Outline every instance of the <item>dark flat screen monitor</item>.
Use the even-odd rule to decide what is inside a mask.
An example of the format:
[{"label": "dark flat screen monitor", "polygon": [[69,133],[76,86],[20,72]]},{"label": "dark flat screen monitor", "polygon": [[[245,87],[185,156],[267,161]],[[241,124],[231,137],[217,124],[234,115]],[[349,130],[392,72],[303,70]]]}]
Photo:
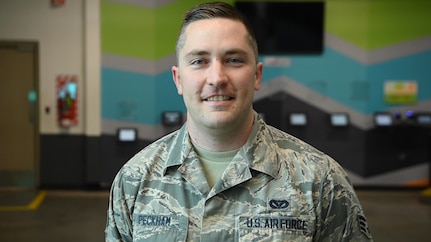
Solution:
[{"label": "dark flat screen monitor", "polygon": [[249,21],[255,33],[260,54],[267,54],[271,55],[284,54],[320,54],[323,52],[324,40],[324,11],[325,6],[324,2],[308,1],[297,2],[287,1],[275,1],[271,2],[261,1],[236,1],[235,6]]}]

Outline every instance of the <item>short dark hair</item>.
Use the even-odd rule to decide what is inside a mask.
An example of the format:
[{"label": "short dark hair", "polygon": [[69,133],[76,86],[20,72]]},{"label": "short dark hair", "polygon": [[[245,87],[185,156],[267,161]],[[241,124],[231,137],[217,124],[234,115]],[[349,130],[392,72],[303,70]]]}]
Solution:
[{"label": "short dark hair", "polygon": [[242,23],[245,27],[248,33],[249,43],[254,52],[256,63],[258,60],[258,48],[255,35],[253,29],[250,24],[246,17],[233,6],[227,3],[223,2],[208,2],[196,6],[185,13],[182,23],[176,45],[177,60],[178,58],[178,54],[181,49],[184,45],[185,41],[185,37],[184,33],[186,28],[189,24],[199,20],[211,19],[216,18],[225,18],[238,21]]}]

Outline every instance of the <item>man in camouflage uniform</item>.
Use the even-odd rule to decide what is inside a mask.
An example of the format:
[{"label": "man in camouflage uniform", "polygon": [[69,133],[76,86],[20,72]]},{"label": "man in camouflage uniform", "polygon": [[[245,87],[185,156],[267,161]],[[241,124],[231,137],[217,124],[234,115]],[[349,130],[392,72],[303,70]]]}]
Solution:
[{"label": "man in camouflage uniform", "polygon": [[106,229],[106,241],[329,241],[372,241],[364,214],[355,192],[344,171],[333,159],[300,140],[266,124],[252,108],[253,92],[259,90],[262,77],[262,64],[257,61],[257,45],[251,28],[232,6],[222,3],[209,3],[200,5],[186,13],[177,44],[178,65],[172,68],[173,77],[179,94],[183,96],[187,109],[187,123],[179,130],[164,137],[145,148],[128,161],[118,173],[112,184]]}]

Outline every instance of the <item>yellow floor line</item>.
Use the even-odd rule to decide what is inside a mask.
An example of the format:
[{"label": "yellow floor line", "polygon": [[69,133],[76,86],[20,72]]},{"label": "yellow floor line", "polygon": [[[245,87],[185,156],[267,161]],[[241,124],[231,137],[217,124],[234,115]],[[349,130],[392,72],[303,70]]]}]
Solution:
[{"label": "yellow floor line", "polygon": [[43,191],[39,191],[37,195],[32,201],[32,202],[25,206],[0,206],[0,211],[25,211],[36,210],[40,205],[45,198],[47,193],[46,191],[42,190]]},{"label": "yellow floor line", "polygon": [[421,196],[429,198],[431,198],[431,187],[426,189],[421,192]]}]

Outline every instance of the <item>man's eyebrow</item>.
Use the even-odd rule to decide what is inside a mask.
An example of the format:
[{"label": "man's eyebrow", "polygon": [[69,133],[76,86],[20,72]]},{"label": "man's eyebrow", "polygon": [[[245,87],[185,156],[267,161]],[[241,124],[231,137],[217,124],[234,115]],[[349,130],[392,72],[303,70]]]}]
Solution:
[{"label": "man's eyebrow", "polygon": [[186,59],[198,56],[202,56],[209,55],[209,52],[208,51],[200,50],[195,50],[193,51],[192,51],[186,54],[185,57]]},{"label": "man's eyebrow", "polygon": [[247,51],[240,49],[232,49],[227,51],[226,50],[225,55],[233,55],[237,54],[244,55],[248,55]]},{"label": "man's eyebrow", "polygon": [[[203,50],[194,50],[184,55],[186,59],[191,58],[198,56],[207,56],[211,54],[207,51]],[[249,55],[247,51],[243,50],[238,48],[239,49],[230,49],[226,51],[225,52],[224,54],[225,56],[236,55],[248,56]]]}]

